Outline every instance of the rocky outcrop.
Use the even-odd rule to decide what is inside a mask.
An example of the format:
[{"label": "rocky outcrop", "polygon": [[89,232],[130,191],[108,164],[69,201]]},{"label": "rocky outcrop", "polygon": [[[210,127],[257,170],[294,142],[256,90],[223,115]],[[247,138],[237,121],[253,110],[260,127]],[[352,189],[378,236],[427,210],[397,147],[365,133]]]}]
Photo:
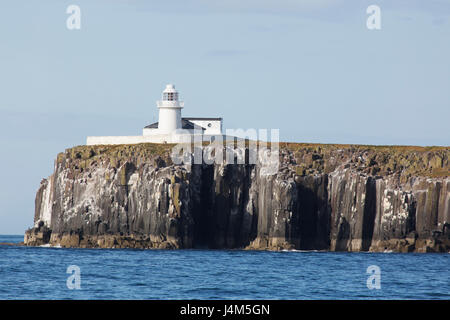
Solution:
[{"label": "rocky outcrop", "polygon": [[279,170],[268,175],[262,164],[174,164],[170,155],[172,145],[142,144],[138,145],[74,147],[58,155],[53,175],[42,181],[36,196],[35,226],[26,232],[25,245],[60,245],[64,247],[137,248],[237,248],[278,250],[283,249],[357,251],[445,252],[450,251],[450,192],[449,163],[450,147],[390,147],[335,145],[281,144],[279,156]]}]

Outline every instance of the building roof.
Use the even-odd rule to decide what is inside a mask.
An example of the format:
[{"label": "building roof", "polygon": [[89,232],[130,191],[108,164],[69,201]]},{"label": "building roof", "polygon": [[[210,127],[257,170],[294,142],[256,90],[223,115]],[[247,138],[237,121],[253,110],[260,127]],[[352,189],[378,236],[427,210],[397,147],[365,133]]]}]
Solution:
[{"label": "building roof", "polygon": [[[191,122],[185,118],[183,118],[181,119],[182,129],[195,129],[200,130],[198,129],[206,130],[206,129]],[[144,127],[147,129],[157,129],[158,127],[158,122],[156,122]],[[193,117],[192,119],[194,119]]]},{"label": "building roof", "polygon": [[163,93],[176,93],[177,91],[175,90],[175,86],[172,84],[167,84],[165,90],[164,89]]},{"label": "building roof", "polygon": [[214,120],[218,121],[220,120],[221,122],[222,118],[221,117],[217,118],[205,117],[207,118],[197,117],[185,117],[181,119],[192,120],[197,120],[214,121]]}]

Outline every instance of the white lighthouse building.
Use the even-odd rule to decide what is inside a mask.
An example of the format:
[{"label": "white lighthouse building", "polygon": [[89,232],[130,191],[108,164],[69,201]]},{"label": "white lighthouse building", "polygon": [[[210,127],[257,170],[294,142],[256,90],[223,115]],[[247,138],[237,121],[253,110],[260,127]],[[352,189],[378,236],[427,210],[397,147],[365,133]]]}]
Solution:
[{"label": "white lighthouse building", "polygon": [[159,121],[144,127],[142,136],[91,136],[87,138],[87,145],[101,145],[124,144],[151,143],[174,143],[191,141],[195,135],[201,136],[200,138],[207,141],[214,140],[216,136],[222,135],[222,118],[196,118],[190,117],[182,119],[181,112],[185,104],[179,100],[179,94],[173,84],[168,84],[162,93],[162,99],[156,103],[159,111]]},{"label": "white lighthouse building", "polygon": [[160,133],[164,133],[169,134],[173,132],[178,129],[182,129],[181,114],[181,110],[185,104],[178,100],[178,93],[175,89],[174,85],[168,84],[163,92],[162,101],[157,101],[157,105],[159,109],[159,116],[158,129]]}]

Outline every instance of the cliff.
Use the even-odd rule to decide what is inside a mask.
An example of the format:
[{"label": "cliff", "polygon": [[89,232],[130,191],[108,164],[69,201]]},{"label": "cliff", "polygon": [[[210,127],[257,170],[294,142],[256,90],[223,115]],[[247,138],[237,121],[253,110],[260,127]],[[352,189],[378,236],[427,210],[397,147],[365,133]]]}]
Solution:
[{"label": "cliff", "polygon": [[294,249],[311,250],[354,251],[445,252],[450,251],[450,184],[449,147],[424,147],[336,145],[281,143],[280,148],[280,166],[277,173],[271,175],[263,174],[261,164],[211,164],[173,165],[170,155],[171,145],[146,144],[111,146],[85,146],[72,148],[58,155],[53,175],[42,181],[36,196],[35,225],[25,233],[25,245],[40,245],[48,243],[65,247],[201,248]]}]

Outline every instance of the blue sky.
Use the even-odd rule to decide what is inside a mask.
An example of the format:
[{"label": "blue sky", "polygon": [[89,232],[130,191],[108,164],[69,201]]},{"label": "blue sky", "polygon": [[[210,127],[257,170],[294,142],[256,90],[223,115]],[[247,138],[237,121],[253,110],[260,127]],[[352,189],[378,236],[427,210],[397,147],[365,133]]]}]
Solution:
[{"label": "blue sky", "polygon": [[[157,120],[156,102],[166,83],[174,82],[185,103],[184,116],[224,117],[224,128],[279,128],[282,141],[334,143],[429,145],[450,145],[450,0],[371,1],[325,0],[243,0],[117,1],[5,0],[0,2],[0,130],[2,181],[0,188],[0,234],[20,234],[33,223],[34,197],[41,179],[51,174],[56,154],[71,146],[84,144],[87,135],[139,135],[143,126]],[[371,31],[366,28],[366,9],[371,3],[381,7],[382,30]],[[81,30],[68,30],[66,9],[71,3],[81,7]]]}]

